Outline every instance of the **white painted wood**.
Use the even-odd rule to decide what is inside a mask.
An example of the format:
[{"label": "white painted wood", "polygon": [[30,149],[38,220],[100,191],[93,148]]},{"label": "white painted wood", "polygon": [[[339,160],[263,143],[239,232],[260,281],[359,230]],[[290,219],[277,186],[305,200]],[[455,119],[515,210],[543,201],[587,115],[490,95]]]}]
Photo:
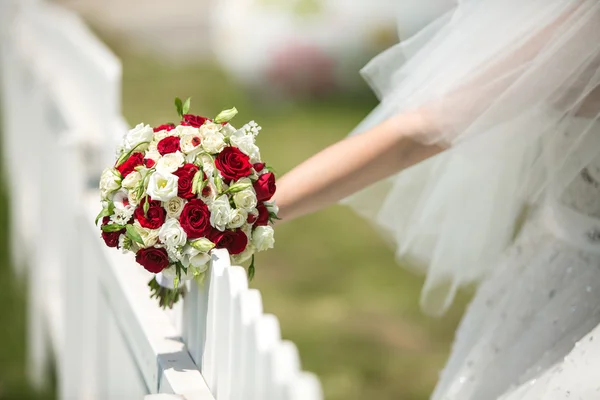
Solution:
[{"label": "white painted wood", "polygon": [[[4,169],[7,173],[12,206],[12,248],[17,266],[26,266],[29,290],[28,329],[28,348],[32,381],[40,387],[45,383],[48,354],[54,353],[58,378],[59,399],[103,400],[125,398],[207,400],[316,400],[322,398],[318,379],[301,371],[296,348],[292,343],[281,340],[279,324],[276,317],[264,314],[260,292],[249,288],[244,268],[230,265],[230,257],[224,249],[214,251],[205,283],[186,282],[186,299],[172,310],[162,311],[150,297],[147,282],[151,276],[128,255],[106,247],[93,221],[100,208],[96,186],[100,170],[113,161],[115,140],[128,129],[120,110],[120,63],[74,14],[41,0],[32,1],[0,0],[0,75],[3,116]],[[28,156],[28,163],[19,162],[25,152]]]}]

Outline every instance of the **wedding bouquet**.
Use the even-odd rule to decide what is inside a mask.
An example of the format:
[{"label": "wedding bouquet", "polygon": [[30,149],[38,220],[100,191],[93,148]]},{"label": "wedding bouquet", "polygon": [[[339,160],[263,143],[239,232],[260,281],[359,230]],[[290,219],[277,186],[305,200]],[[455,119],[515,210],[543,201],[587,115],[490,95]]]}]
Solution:
[{"label": "wedding bouquet", "polygon": [[221,112],[214,120],[189,114],[190,99],[184,103],[176,98],[175,103],[181,122],[177,125],[170,123],[153,128],[141,123],[125,134],[117,150],[117,159],[115,165],[104,170],[100,179],[100,193],[103,208],[96,220],[96,224],[101,221],[102,236],[107,246],[134,253],[136,261],[147,270],[155,275],[149,283],[153,297],[157,297],[161,306],[170,308],[183,294],[182,281],[193,279],[202,282],[208,267],[212,248],[227,249],[234,263],[239,264],[250,260],[248,271],[249,280],[255,275],[254,253],[272,248],[274,244],[272,221],[277,218],[278,209],[271,199],[276,189],[274,173],[261,159],[255,140],[261,128],[253,121],[236,130],[229,122],[238,112],[235,108]]}]

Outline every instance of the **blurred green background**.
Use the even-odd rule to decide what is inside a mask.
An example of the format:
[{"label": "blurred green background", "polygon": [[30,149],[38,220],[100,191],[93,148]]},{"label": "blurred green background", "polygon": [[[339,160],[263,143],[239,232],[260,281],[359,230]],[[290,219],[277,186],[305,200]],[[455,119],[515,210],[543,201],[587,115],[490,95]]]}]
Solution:
[{"label": "blurred green background", "polygon": [[[447,354],[467,296],[463,296],[443,318],[433,319],[422,314],[417,303],[423,280],[397,265],[390,250],[371,226],[344,207],[336,206],[313,215],[278,227],[276,248],[257,257],[257,276],[252,285],[261,290],[266,311],[275,314],[281,322],[283,336],[298,345],[304,369],[319,374],[328,400],[391,399],[422,400],[429,397]],[[367,87],[352,95],[300,100],[294,102],[269,100],[260,93],[244,91],[215,66],[196,63],[173,63],[133,51],[105,33],[99,33],[123,62],[123,101],[124,115],[130,124],[143,122],[155,125],[174,120],[177,116],[171,102],[174,97],[192,97],[192,112],[210,116],[225,108],[236,106],[240,111],[233,123],[238,125],[254,118],[263,128],[258,142],[263,156],[281,175],[306,158],[346,135],[377,103]],[[0,400],[17,399],[52,399],[52,390],[36,395],[28,387],[25,375],[25,305],[22,285],[4,285],[0,293],[0,344]],[[3,185],[0,201],[0,274],[12,282],[6,235],[8,207]]]}]

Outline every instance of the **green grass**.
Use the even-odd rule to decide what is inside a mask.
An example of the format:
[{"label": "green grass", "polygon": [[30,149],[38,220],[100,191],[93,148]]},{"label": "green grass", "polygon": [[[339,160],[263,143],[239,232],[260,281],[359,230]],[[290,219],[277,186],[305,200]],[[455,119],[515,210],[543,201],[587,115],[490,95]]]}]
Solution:
[{"label": "green grass", "polygon": [[[418,299],[423,280],[396,265],[392,253],[370,225],[345,208],[336,206],[308,217],[278,227],[276,248],[257,257],[257,274],[252,286],[261,290],[266,311],[275,314],[280,320],[284,337],[298,344],[304,368],[319,374],[328,400],[389,399],[427,399],[447,355],[452,336],[462,310],[464,299],[442,319],[432,319],[423,315],[418,307]],[[254,118],[263,128],[258,142],[263,156],[281,174],[324,147],[344,137],[368,112],[376,103],[372,95],[366,91],[362,97],[347,99],[342,97],[310,102],[284,103],[270,100],[256,93],[247,93],[214,67],[193,64],[180,66],[134,55],[115,47],[124,64],[124,113],[130,124],[142,122],[158,124],[177,118],[171,100],[176,96],[183,98],[192,96],[192,112],[210,116],[225,108],[236,106],[241,112],[233,122],[239,124]]]}]

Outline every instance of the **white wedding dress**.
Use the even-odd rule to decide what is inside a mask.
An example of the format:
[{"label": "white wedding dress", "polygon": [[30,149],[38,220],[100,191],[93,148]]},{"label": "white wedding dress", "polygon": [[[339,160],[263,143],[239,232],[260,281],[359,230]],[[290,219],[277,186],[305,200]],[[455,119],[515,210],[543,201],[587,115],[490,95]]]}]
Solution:
[{"label": "white wedding dress", "polygon": [[[458,330],[451,355],[431,399],[436,400],[505,400],[600,399],[600,122],[600,3],[596,0],[430,0],[436,11],[428,24],[410,38],[374,59],[363,71],[382,102],[353,133],[358,134],[396,113],[413,109],[424,109],[440,129],[423,140],[449,147],[445,152],[347,199],[346,203],[381,228],[385,238],[395,246],[399,262],[427,273],[422,299],[424,310],[440,314],[450,305],[458,287],[478,281],[479,288]],[[406,0],[401,10],[427,6]]]}]

